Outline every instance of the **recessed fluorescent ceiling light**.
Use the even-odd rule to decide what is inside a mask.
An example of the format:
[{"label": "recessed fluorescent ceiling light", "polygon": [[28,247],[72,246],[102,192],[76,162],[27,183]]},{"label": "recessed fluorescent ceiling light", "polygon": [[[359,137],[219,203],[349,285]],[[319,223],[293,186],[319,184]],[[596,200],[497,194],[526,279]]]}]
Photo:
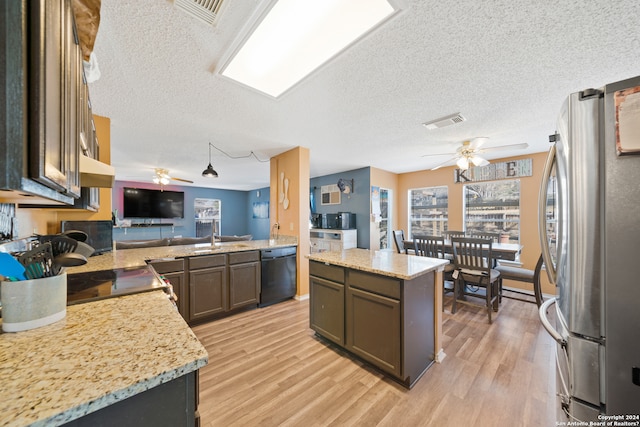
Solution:
[{"label": "recessed fluorescent ceiling light", "polygon": [[272,96],[277,97],[335,55],[394,13],[394,8],[385,0],[321,0],[317,1],[297,0],[279,0],[268,13],[222,71],[222,75]]}]

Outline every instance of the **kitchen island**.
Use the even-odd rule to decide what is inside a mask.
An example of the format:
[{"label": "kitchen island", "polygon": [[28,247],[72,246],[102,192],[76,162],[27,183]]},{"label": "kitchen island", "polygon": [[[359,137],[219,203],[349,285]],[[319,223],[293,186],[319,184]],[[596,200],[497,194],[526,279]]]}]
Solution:
[{"label": "kitchen island", "polygon": [[310,326],[317,334],[371,364],[410,389],[434,361],[441,361],[444,357],[441,344],[442,313],[440,309],[442,302],[442,271],[448,260],[412,256],[385,251],[371,251],[363,249],[350,249],[342,251],[327,252],[310,255]]},{"label": "kitchen island", "polygon": [[96,425],[194,425],[197,417],[197,370],[207,364],[208,354],[162,290],[69,306],[64,319],[47,326],[17,333],[1,333],[0,341],[0,426],[56,426],[68,423],[73,426]]}]

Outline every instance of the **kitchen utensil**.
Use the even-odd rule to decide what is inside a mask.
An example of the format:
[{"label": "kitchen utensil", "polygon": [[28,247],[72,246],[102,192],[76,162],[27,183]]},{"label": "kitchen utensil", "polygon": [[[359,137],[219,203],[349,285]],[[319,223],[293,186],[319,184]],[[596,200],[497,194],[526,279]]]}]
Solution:
[{"label": "kitchen utensil", "polygon": [[289,205],[288,190],[289,184],[289,180],[290,179],[286,178],[284,180],[284,192],[283,207],[285,210],[288,209]]},{"label": "kitchen utensil", "polygon": [[61,235],[69,237],[79,242],[84,242],[88,239],[88,235],[86,232],[78,230],[70,230],[63,232]]},{"label": "kitchen utensil", "polygon": [[279,203],[282,203],[284,199],[285,196],[283,188],[284,184],[284,172],[281,172],[280,175],[280,185],[279,200],[278,198]]},{"label": "kitchen utensil", "polygon": [[78,241],[77,247],[75,251],[75,253],[83,255],[84,257],[88,259],[95,251],[95,249],[91,246],[82,241]]},{"label": "kitchen utensil", "polygon": [[60,271],[61,267],[70,267],[83,265],[87,263],[87,259],[84,255],[77,253],[63,253],[53,258],[53,270]]},{"label": "kitchen utensil", "polygon": [[29,251],[26,252],[19,256],[18,261],[25,267],[25,275],[27,279],[36,279],[44,277],[49,277],[54,275],[53,266],[53,254],[52,247],[50,242],[46,242]]},{"label": "kitchen utensil", "polygon": [[61,235],[54,237],[51,241],[52,250],[55,257],[61,254],[74,252],[77,247],[78,241],[70,237]]},{"label": "kitchen utensil", "polygon": [[11,255],[7,253],[0,252],[0,275],[1,275],[8,279],[14,277],[19,280],[26,280],[25,269],[23,265],[16,259]]}]

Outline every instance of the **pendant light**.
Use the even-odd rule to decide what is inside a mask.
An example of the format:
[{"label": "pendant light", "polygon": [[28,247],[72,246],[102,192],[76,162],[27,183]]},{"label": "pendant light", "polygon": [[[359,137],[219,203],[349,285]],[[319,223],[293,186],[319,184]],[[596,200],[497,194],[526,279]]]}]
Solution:
[{"label": "pendant light", "polygon": [[212,144],[210,142],[209,145],[209,163],[206,169],[202,172],[202,176],[205,177],[212,178],[216,178],[218,177],[218,173],[213,169],[211,162],[211,148]]}]

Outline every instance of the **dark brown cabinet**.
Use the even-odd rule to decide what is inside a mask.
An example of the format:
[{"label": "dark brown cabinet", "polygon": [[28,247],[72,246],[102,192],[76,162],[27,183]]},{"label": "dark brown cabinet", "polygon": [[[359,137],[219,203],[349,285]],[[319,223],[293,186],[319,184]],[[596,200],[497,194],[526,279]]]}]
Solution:
[{"label": "dark brown cabinet", "polygon": [[185,283],[184,263],[184,259],[174,259],[172,260],[156,260],[149,262],[157,273],[165,277],[172,285],[174,293],[178,299],[176,303],[179,312],[186,320],[188,311],[187,307]]},{"label": "dark brown cabinet", "polygon": [[80,197],[79,168],[79,88],[81,81],[82,66],[80,52],[70,0],[41,0],[29,2],[30,68],[29,116],[30,174],[33,179],[53,189],[76,197]]},{"label": "dark brown cabinet", "polygon": [[188,258],[189,270],[189,321],[197,321],[224,312],[228,310],[228,288],[226,259],[226,255],[213,255]]},{"label": "dark brown cabinet", "polygon": [[81,202],[77,207],[96,209],[98,190],[82,192],[80,178],[81,146],[94,144],[95,134],[87,135],[83,130],[92,125],[87,86],[83,79],[84,71],[71,0],[6,1],[0,4],[0,69],[0,79],[3,83],[1,98],[7,101],[0,104],[0,201],[15,202],[25,206],[64,205],[74,206],[74,200],[83,196],[89,202]]},{"label": "dark brown cabinet", "polygon": [[345,346],[345,305],[344,269],[339,267],[329,266],[312,261],[310,264],[310,327],[317,332],[326,338],[340,345]]},{"label": "dark brown cabinet", "polygon": [[396,376],[401,376],[401,351],[400,302],[396,300],[373,293],[350,287],[347,292],[346,299],[346,322],[347,332],[346,349],[384,370]]},{"label": "dark brown cabinet", "polygon": [[250,251],[248,252],[240,252],[228,254],[229,273],[229,310],[249,305],[258,305],[260,298],[260,257],[258,251]]},{"label": "dark brown cabinet", "polygon": [[260,252],[256,250],[233,252],[224,254],[194,256],[185,258],[152,260],[148,263],[153,266],[157,273],[162,275],[171,282],[178,300],[177,304],[179,312],[188,323],[198,323],[222,317],[244,308],[257,307],[260,300],[261,274]]},{"label": "dark brown cabinet", "polygon": [[409,280],[313,261],[309,263],[310,279],[310,327],[319,335],[390,375],[406,387],[412,387],[435,359],[434,298],[434,272],[429,272]]}]

